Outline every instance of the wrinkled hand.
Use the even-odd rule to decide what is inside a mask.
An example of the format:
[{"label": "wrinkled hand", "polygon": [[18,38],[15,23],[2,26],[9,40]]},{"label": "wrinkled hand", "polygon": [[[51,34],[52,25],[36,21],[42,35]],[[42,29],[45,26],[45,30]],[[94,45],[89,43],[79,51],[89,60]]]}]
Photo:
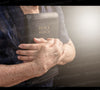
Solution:
[{"label": "wrinkled hand", "polygon": [[40,66],[44,68],[45,68],[46,73],[51,67],[52,67],[56,65],[60,60],[63,53],[63,43],[58,39],[56,39],[50,38],[46,40],[41,38],[39,39],[35,39],[33,40],[37,43],[33,44],[21,44],[18,46],[22,49],[25,49],[23,50],[17,50],[17,52],[15,53],[19,54],[18,58],[19,60],[23,60],[25,62],[34,61],[36,63]]}]

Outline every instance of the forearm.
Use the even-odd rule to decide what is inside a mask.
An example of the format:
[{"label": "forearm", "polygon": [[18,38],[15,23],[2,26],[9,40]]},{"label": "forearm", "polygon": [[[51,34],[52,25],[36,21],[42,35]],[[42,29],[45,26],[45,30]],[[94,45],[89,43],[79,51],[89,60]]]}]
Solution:
[{"label": "forearm", "polygon": [[31,78],[33,78],[37,75],[34,74],[37,72],[36,69],[37,71],[36,67],[37,67],[35,63],[31,62],[33,63],[30,62],[29,63],[25,63],[13,65],[0,65],[0,87],[9,87],[20,83]]},{"label": "forearm", "polygon": [[60,61],[59,61],[58,65],[63,65],[68,63],[74,60],[76,53],[75,48],[71,40],[69,40],[69,42],[65,44],[64,45],[64,51],[62,56],[61,57]]}]

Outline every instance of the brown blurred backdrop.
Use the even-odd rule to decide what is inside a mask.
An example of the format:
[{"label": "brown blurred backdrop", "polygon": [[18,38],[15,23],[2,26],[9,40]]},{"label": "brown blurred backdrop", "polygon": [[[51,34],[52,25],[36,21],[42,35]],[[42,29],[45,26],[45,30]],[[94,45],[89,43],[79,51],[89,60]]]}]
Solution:
[{"label": "brown blurred backdrop", "polygon": [[68,33],[70,37],[74,43],[76,50],[76,57],[74,61],[65,65],[60,67],[60,73],[56,78],[54,82],[54,86],[59,87],[94,87],[100,86],[100,6],[62,6],[64,12],[65,20],[66,25]]}]

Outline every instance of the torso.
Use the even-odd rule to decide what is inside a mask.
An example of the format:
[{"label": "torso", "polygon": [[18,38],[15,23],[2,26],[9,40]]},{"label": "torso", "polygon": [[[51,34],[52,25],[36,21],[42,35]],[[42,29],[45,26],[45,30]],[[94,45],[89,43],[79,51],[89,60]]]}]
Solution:
[{"label": "torso", "polygon": [[[24,25],[25,27],[24,22],[24,15],[27,14],[35,14],[41,12],[39,13],[52,12],[58,12],[60,15],[61,16],[60,21],[61,21],[60,25],[61,29],[60,27],[61,31],[60,36],[61,41],[65,42],[63,41],[66,41],[67,43],[68,39],[66,35],[65,37],[66,32],[64,32],[64,28],[61,27],[65,27],[62,25],[64,25],[61,11],[59,7],[51,6],[53,7],[49,6],[42,6],[34,9],[34,6],[9,6],[6,8],[7,7],[0,7],[1,13],[3,14],[0,14],[0,22],[3,23],[7,22],[9,25],[9,27],[5,27],[5,29],[3,29],[4,31],[8,29],[9,30],[8,28],[10,27],[12,32],[11,35],[14,34],[15,34],[19,41],[20,42],[16,43],[17,42],[16,38],[14,39],[9,37],[11,36],[7,35],[8,36],[7,38],[7,43],[6,40],[6,39],[2,39],[0,36],[0,39],[5,41],[3,44],[2,42],[2,47],[4,47],[4,51],[3,51],[0,53],[0,64],[16,64],[16,61],[18,61],[17,58],[17,56],[15,52],[17,48],[18,47],[16,47],[12,44],[14,43],[15,45],[15,42],[17,46],[18,45],[22,42],[20,41],[23,40],[22,36],[24,35],[23,32],[25,28]],[[34,84],[46,81],[49,79],[50,79],[58,74],[58,69],[59,68],[55,67],[50,70],[44,75],[40,77],[31,79],[27,81],[20,83],[19,86],[24,86],[28,85],[27,86],[31,84],[31,85]],[[13,42],[13,43],[11,42],[11,46],[8,47],[8,43],[10,43],[10,41],[14,41]],[[4,18],[2,17],[7,16]],[[1,54],[2,52],[4,55]],[[14,49],[12,48],[13,46],[14,48]],[[40,7],[40,12],[39,10]],[[3,46],[6,45],[5,47]],[[1,9],[3,8],[3,10]],[[9,9],[9,13],[8,11]]]}]

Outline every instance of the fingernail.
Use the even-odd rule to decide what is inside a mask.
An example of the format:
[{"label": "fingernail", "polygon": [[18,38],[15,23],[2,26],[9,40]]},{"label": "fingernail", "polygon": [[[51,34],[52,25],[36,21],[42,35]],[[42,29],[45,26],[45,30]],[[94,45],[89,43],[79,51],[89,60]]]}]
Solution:
[{"label": "fingernail", "polygon": [[18,59],[20,59],[20,56],[18,56]]},{"label": "fingernail", "polygon": [[18,54],[18,51],[15,52]]},{"label": "fingernail", "polygon": [[40,39],[38,38],[33,38],[36,40],[40,41]]}]

